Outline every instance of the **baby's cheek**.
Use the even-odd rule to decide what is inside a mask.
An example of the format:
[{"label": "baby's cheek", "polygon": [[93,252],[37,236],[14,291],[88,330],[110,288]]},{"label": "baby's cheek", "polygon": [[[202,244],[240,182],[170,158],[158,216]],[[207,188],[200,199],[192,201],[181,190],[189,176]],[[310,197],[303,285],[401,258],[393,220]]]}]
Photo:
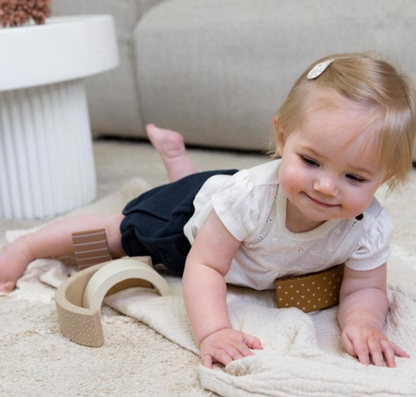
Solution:
[{"label": "baby's cheek", "polygon": [[282,189],[285,193],[286,194],[292,190],[295,183],[294,178],[290,176],[292,175],[284,170],[285,172],[280,172],[279,177],[279,183],[280,189]]},{"label": "baby's cheek", "polygon": [[288,166],[284,168],[279,181],[281,185],[286,186],[290,189],[295,189],[302,188],[305,183],[309,178],[305,174],[299,167],[293,166]]},{"label": "baby's cheek", "polygon": [[355,217],[360,214],[364,212],[369,205],[372,199],[368,200],[368,198],[361,194],[357,193],[357,194],[350,195],[348,199],[345,201],[344,206],[348,211],[349,215],[348,217],[351,218]]},{"label": "baby's cheek", "polygon": [[280,181],[279,179],[279,189],[281,189],[284,193],[287,198],[288,199],[294,203],[298,200],[297,199],[299,192],[304,190],[300,187],[299,179],[298,176],[294,175],[286,174],[284,178]]}]

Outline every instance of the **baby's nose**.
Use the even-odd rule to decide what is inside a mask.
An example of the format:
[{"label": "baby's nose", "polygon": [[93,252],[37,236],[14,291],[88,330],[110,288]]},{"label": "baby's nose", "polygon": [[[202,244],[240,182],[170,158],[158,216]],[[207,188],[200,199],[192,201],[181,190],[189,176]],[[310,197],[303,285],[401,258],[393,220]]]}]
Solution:
[{"label": "baby's nose", "polygon": [[338,191],[336,179],[330,176],[325,176],[315,181],[314,186],[313,186],[315,190],[323,194],[330,196],[336,196]]}]

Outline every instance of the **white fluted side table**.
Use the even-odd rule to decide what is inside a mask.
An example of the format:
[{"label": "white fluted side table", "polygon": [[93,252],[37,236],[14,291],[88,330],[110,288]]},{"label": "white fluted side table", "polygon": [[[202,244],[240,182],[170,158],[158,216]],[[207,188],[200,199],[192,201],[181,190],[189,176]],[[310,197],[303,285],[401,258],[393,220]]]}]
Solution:
[{"label": "white fluted side table", "polygon": [[45,25],[33,25],[15,28],[0,29],[0,218],[25,219],[41,218],[59,214],[89,202],[96,197],[96,179],[84,78],[114,68],[118,63],[118,56],[115,29],[112,17],[105,15],[49,18]]}]

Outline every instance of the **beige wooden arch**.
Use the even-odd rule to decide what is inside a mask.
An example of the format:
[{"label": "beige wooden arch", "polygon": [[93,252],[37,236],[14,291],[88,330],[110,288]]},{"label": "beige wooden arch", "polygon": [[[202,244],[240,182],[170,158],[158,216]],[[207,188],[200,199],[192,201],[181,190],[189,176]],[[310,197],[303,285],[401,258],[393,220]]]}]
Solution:
[{"label": "beige wooden arch", "polygon": [[150,257],[137,257],[135,258],[123,258],[96,265],[85,269],[72,276],[58,288],[56,295],[56,306],[62,334],[78,344],[93,347],[100,347],[105,343],[101,324],[100,310],[104,297],[125,289],[133,287],[140,287],[155,288],[161,296],[170,294],[170,289],[166,281],[152,268]]}]

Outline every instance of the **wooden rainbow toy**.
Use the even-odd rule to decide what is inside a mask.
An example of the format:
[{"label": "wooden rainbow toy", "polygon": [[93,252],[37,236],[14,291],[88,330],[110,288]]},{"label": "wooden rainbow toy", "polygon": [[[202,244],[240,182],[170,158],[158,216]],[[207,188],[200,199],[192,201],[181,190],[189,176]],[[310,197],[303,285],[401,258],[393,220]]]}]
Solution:
[{"label": "wooden rainbow toy", "polygon": [[[104,297],[128,288],[139,287],[154,288],[161,296],[170,294],[170,288],[164,279],[153,269],[150,257],[137,257],[131,258],[127,257],[98,264],[85,268],[65,281],[57,290],[55,299],[60,326],[62,334],[74,342],[83,345],[93,347],[101,347],[104,343],[100,311]],[[88,231],[89,235],[94,231]]]}]

